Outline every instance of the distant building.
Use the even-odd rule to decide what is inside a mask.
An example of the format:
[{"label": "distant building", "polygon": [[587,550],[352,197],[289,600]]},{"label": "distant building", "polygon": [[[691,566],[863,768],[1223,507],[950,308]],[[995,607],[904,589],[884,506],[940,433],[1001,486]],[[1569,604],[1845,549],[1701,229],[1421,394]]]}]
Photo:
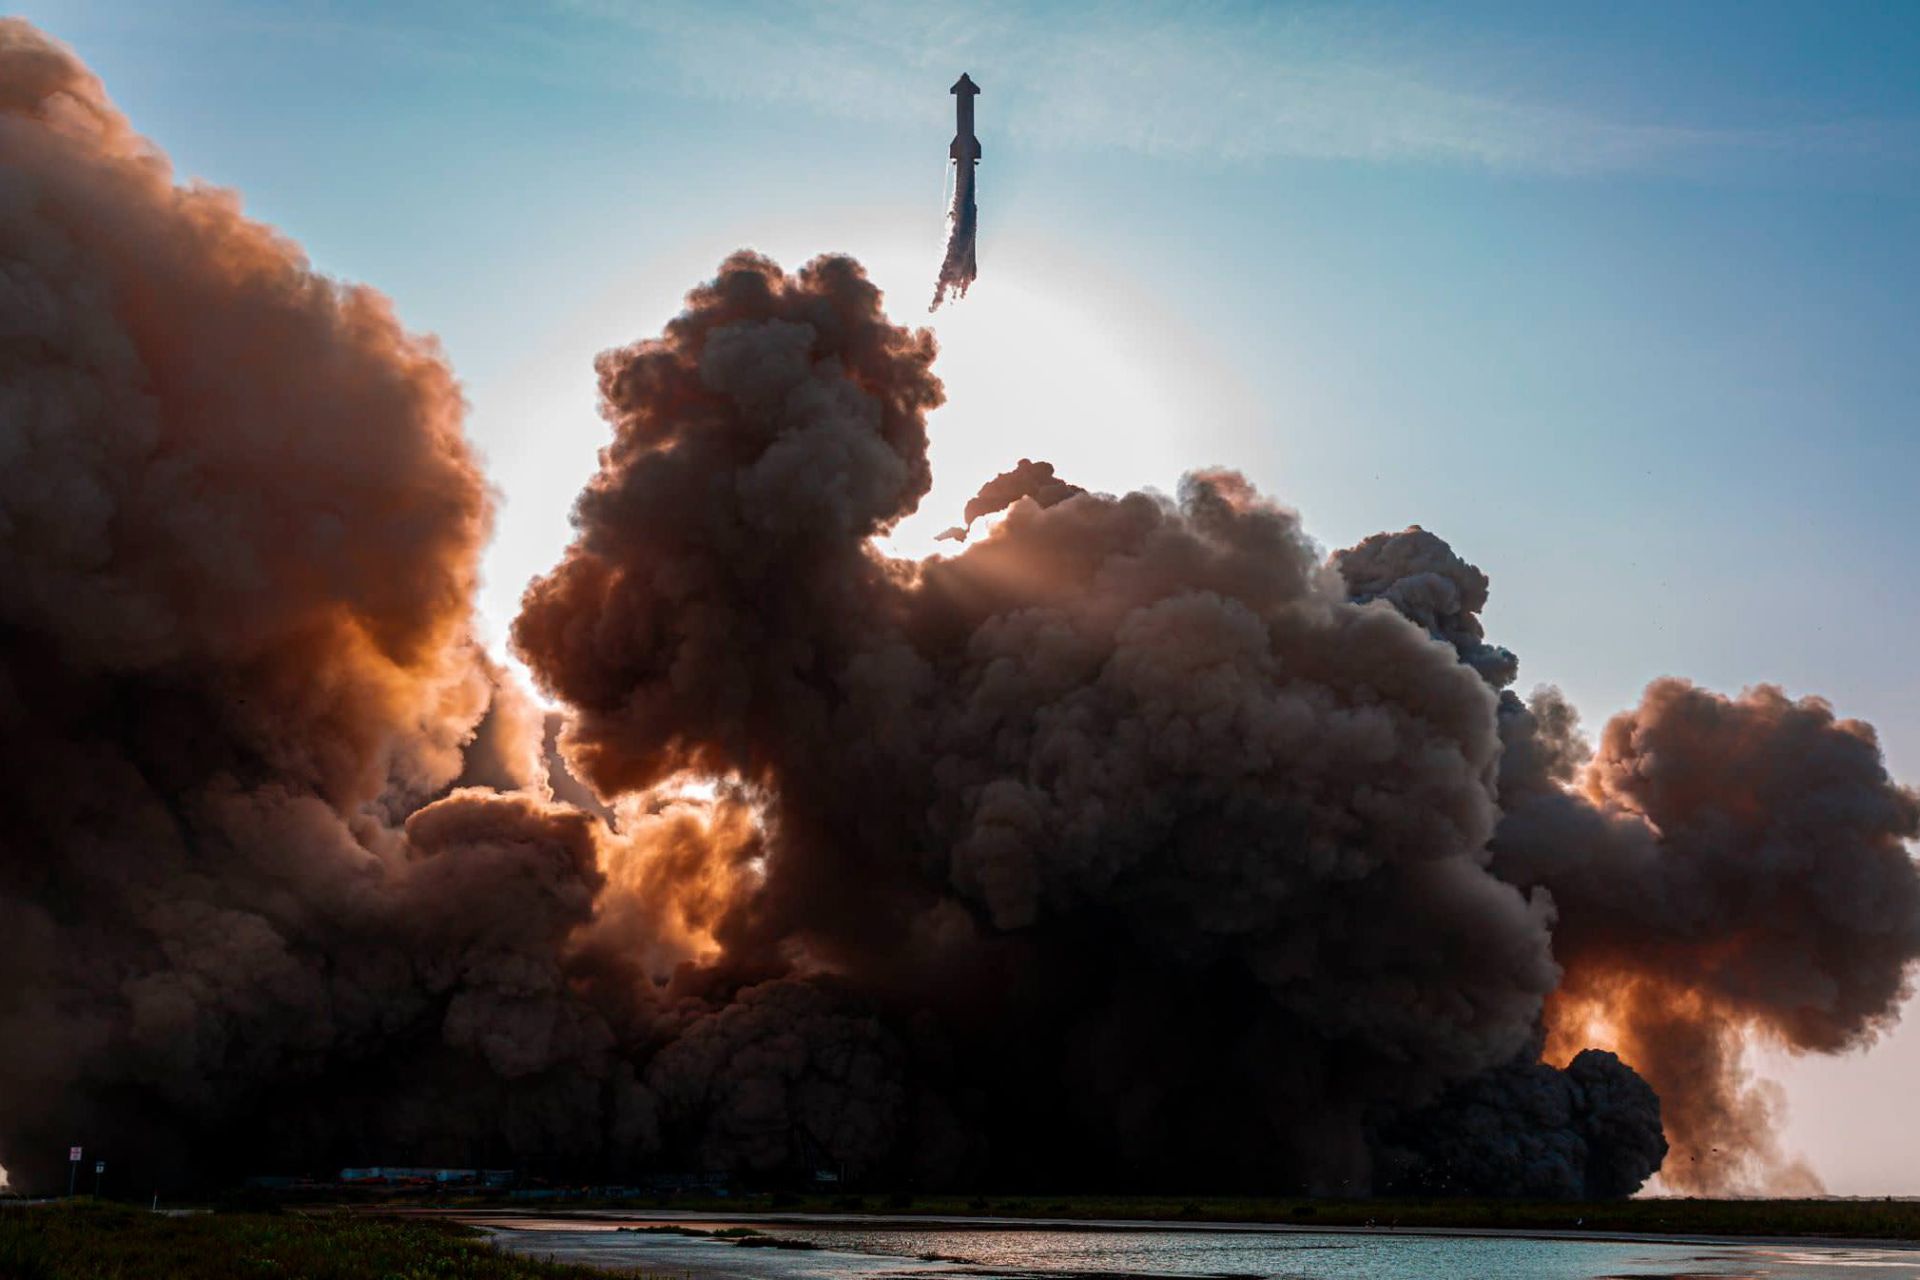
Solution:
[{"label": "distant building", "polygon": [[724,1172],[712,1173],[662,1173],[651,1175],[645,1179],[647,1191],[654,1194],[687,1193],[707,1194],[723,1196],[728,1194],[731,1183],[731,1176]]}]

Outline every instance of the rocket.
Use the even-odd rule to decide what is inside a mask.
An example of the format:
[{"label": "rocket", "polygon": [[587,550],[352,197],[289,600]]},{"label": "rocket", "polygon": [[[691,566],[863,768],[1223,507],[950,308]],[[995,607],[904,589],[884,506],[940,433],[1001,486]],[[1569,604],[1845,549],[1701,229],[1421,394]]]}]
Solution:
[{"label": "rocket", "polygon": [[981,89],[964,73],[950,89],[956,100],[956,133],[950,147],[950,156],[955,168],[954,196],[949,215],[950,230],[947,248],[930,311],[937,309],[949,292],[963,297],[977,274],[975,247],[977,212],[975,200],[975,168],[981,155],[981,148],[974,130],[974,99]]},{"label": "rocket", "polygon": [[950,148],[950,157],[963,165],[977,162],[981,155],[981,148],[974,131],[974,97],[980,93],[979,88],[965,72],[949,90],[956,97],[956,133]]}]

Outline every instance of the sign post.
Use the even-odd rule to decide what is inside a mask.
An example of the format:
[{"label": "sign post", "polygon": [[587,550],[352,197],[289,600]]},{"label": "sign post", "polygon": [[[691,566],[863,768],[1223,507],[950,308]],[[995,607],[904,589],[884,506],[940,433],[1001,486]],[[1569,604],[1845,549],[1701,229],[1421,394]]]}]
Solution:
[{"label": "sign post", "polygon": [[94,1198],[98,1199],[100,1194],[101,1180],[107,1164],[102,1160],[96,1160],[94,1167]]},{"label": "sign post", "polygon": [[71,1146],[69,1154],[70,1172],[68,1195],[70,1199],[75,1193],[78,1167],[82,1157],[82,1146]]}]

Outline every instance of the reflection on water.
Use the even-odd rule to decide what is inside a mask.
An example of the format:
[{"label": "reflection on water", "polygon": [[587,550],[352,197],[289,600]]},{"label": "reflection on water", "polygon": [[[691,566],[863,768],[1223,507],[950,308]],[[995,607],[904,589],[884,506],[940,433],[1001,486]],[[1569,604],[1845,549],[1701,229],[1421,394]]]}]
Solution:
[{"label": "reflection on water", "polygon": [[1109,1230],[761,1224],[766,1232],[813,1243],[816,1251],[742,1249],[717,1240],[617,1231],[617,1223],[548,1219],[503,1234],[502,1243],[520,1252],[598,1266],[726,1280],[825,1280],[829,1277],[903,1277],[912,1280],[1140,1280],[1159,1277],[1270,1278],[1280,1280],[1687,1280],[1920,1280],[1920,1252],[1896,1249],[1832,1249],[1795,1246],[1624,1243],[1603,1241],[1252,1230]]}]

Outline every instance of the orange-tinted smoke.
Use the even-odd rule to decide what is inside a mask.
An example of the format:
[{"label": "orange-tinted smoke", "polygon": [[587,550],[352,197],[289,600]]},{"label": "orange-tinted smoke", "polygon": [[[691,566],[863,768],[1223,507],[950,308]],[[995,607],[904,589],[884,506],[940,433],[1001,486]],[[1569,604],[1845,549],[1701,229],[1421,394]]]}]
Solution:
[{"label": "orange-tinted smoke", "polygon": [[300,772],[342,806],[366,801],[386,785],[389,764],[425,789],[458,771],[457,747],[486,698],[486,682],[464,645],[479,550],[489,530],[489,493],[461,433],[461,393],[435,347],[402,331],[382,295],[315,275],[293,243],[243,215],[232,192],[175,184],[163,155],[133,131],[78,60],[17,19],[0,25],[0,157],[10,196],[0,204],[0,243],[8,265],[9,343],[0,353],[11,434],[0,486],[8,533],[0,542],[1,616],[78,664],[121,673],[215,664],[228,673],[230,727],[278,765]]},{"label": "orange-tinted smoke", "polygon": [[1873,731],[1861,722],[1840,719],[1819,699],[1793,700],[1767,685],[1730,699],[1669,678],[1650,685],[1639,708],[1612,719],[1587,765],[1563,705],[1550,698],[1513,721],[1516,762],[1542,743],[1578,796],[1553,792],[1511,770],[1496,865],[1506,874],[1550,889],[1560,913],[1554,952],[1568,972],[1549,1007],[1550,1054],[1561,1059],[1592,1043],[1615,1049],[1660,1091],[1673,1152],[1662,1175],[1668,1186],[1696,1192],[1796,1192],[1816,1185],[1806,1168],[1778,1146],[1778,1100],[1744,1068],[1744,1047],[1755,1036],[1804,1052],[1841,1052],[1869,1044],[1900,1015],[1920,952],[1920,879],[1905,845],[1920,829],[1920,800],[1888,778]]},{"label": "orange-tinted smoke", "polygon": [[1743,1065],[1750,1035],[1768,1029],[1759,1021],[1730,1014],[1697,989],[1642,975],[1631,963],[1607,968],[1585,962],[1570,971],[1547,1005],[1546,1060],[1561,1064],[1591,1045],[1603,1045],[1632,1064],[1661,1093],[1663,1127],[1671,1149],[1660,1173],[1664,1190],[1704,1195],[1817,1195],[1825,1190],[1811,1168],[1782,1145],[1783,1101],[1776,1087],[1752,1077]]},{"label": "orange-tinted smoke", "polygon": [[[809,1148],[875,1179],[949,1186],[974,1175],[1134,1187],[1462,1187],[1519,1194],[1624,1194],[1660,1162],[1660,1107],[1630,1065],[1667,1091],[1678,1149],[1752,1131],[1729,1048],[1749,1029],[1819,1052],[1860,1044],[1893,1017],[1920,945],[1912,796],[1889,783],[1868,730],[1764,689],[1734,701],[1666,681],[1612,727],[1584,775],[1565,705],[1511,697],[1516,658],[1483,637],[1488,577],[1417,526],[1323,558],[1293,515],[1229,472],[1195,473],[1178,492],[1015,502],[993,534],[946,561],[894,562],[872,544],[929,491],[925,416],[942,398],[931,336],[894,325],[856,262],[825,257],[792,274],[750,253],[730,258],[661,337],[604,354],[597,367],[612,434],[564,562],[529,588],[513,641],[573,720],[546,756],[558,802],[496,791],[534,773],[529,715],[476,657],[466,618],[488,497],[460,432],[458,390],[432,347],[403,333],[378,295],[323,279],[225,193],[179,186],[71,56],[18,22],[0,25],[0,276],[18,301],[0,357],[11,463],[0,477],[0,1100],[0,1158],[28,1185],[54,1185],[65,1145],[97,1132],[188,1179],[380,1162],[537,1166],[584,1177],[706,1167],[777,1179]],[[1536,1062],[1543,1017],[1562,1048],[1588,1022],[1629,1058],[1583,1053],[1562,1072]],[[672,796],[686,776],[722,783],[711,806]]]},{"label": "orange-tinted smoke", "polygon": [[[795,1058],[837,1064],[851,1001],[920,1048],[853,1058],[894,1073],[821,1086],[851,1160],[950,1182],[979,1151],[1002,1178],[1253,1179],[1333,1190],[1373,1186],[1367,1134],[1375,1112],[1419,1106],[1446,1086],[1525,1052],[1553,978],[1545,907],[1488,874],[1498,700],[1477,674],[1391,609],[1346,601],[1295,516],[1226,471],[1190,475],[1175,500],[1145,494],[1015,502],[993,534],[947,560],[888,561],[871,544],[926,492],[925,412],[940,401],[931,337],[892,325],[857,263],[824,257],[791,274],[745,253],[729,259],[658,339],[604,354],[598,371],[613,438],[577,510],[578,535],[560,566],[529,588],[513,639],[536,676],[574,709],[567,755],[603,793],[644,792],[682,772],[735,778],[758,799],[762,839],[743,875],[690,847],[686,872],[719,949],[703,991],[804,982],[719,1019],[744,1033],[792,1012]],[[648,1069],[664,1101],[711,1097],[703,1062],[674,1043]],[[664,1132],[728,1163],[771,1159],[757,1136],[723,1152],[707,1118],[680,1116]],[[971,1129],[979,1145],[934,1140]],[[1579,1168],[1554,1186],[1587,1186]]]},{"label": "orange-tinted smoke", "polygon": [[175,181],[164,155],[134,131],[74,55],[20,20],[0,20],[0,695],[0,1160],[27,1189],[57,1186],[65,1146],[78,1141],[148,1188],[242,1177],[263,1162],[315,1169],[357,1150],[467,1161],[488,1145],[563,1148],[645,1130],[648,1105],[610,1063],[638,996],[590,1002],[572,948],[604,891],[597,823],[532,796],[448,789],[465,767],[494,787],[525,781],[538,755],[537,724],[498,684],[470,636],[470,607],[491,497],[462,431],[462,395],[435,345],[404,332],[381,294],[316,274],[293,242],[245,216],[234,193]]}]

